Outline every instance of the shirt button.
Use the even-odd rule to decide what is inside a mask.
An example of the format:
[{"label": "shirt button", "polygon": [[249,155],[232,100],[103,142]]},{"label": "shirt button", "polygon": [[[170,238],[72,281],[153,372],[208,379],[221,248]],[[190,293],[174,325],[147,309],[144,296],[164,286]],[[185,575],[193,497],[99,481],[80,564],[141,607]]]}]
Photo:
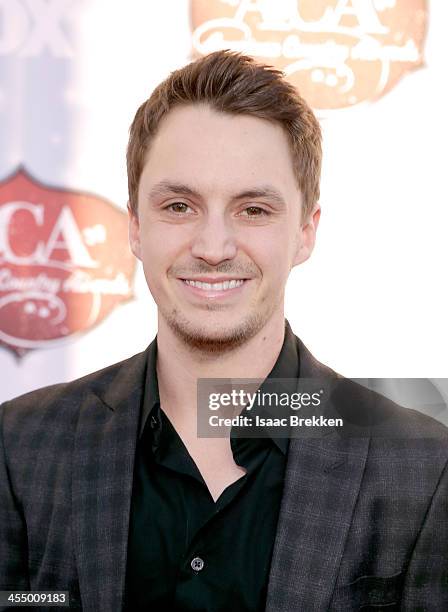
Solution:
[{"label": "shirt button", "polygon": [[150,423],[151,429],[156,429],[158,426],[158,420],[155,416],[151,416]]},{"label": "shirt button", "polygon": [[190,565],[194,571],[198,572],[202,570],[204,566],[204,562],[200,557],[196,557],[194,558],[193,558]]}]

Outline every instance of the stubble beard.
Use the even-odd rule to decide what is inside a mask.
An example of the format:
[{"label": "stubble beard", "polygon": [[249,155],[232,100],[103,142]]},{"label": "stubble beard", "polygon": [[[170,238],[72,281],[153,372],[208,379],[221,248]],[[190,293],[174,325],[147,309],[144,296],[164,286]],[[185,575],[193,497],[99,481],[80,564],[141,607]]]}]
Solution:
[{"label": "stubble beard", "polygon": [[[217,323],[210,332],[208,326],[193,322],[178,307],[174,306],[170,309],[159,310],[167,325],[181,342],[190,350],[207,358],[230,352],[242,346],[259,333],[267,323],[277,308],[281,306],[282,296],[270,302],[268,295],[264,294],[257,301],[253,301],[249,307],[249,311],[244,318],[233,324],[229,323],[224,326]],[[255,264],[250,262],[238,264],[234,262],[223,262],[211,271],[232,275],[237,277],[254,279],[262,276],[261,272]],[[192,266],[172,266],[169,271],[170,276],[176,278],[189,277],[196,274],[207,274],[211,272],[209,265],[199,262]],[[219,311],[225,308],[216,303],[209,303],[204,310],[216,312],[219,320]]]},{"label": "stubble beard", "polygon": [[197,353],[211,356],[230,352],[242,346],[256,335],[266,324],[275,308],[263,313],[257,312],[248,315],[236,325],[230,325],[225,328],[216,327],[213,333],[209,333],[205,326],[201,327],[194,324],[175,308],[163,315],[169,327],[180,340],[191,350]]}]

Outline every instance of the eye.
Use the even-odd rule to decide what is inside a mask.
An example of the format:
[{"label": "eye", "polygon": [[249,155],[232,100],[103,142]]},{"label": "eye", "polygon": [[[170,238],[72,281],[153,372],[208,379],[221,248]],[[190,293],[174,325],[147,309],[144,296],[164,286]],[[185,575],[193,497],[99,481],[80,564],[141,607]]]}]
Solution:
[{"label": "eye", "polygon": [[166,207],[166,209],[177,214],[185,214],[190,212],[191,211],[192,212],[191,208],[185,203],[180,201],[178,202],[174,202],[170,204]]},{"label": "eye", "polygon": [[269,215],[269,212],[263,208],[253,205],[248,207],[243,211],[243,216],[249,217],[252,218],[258,218]]}]

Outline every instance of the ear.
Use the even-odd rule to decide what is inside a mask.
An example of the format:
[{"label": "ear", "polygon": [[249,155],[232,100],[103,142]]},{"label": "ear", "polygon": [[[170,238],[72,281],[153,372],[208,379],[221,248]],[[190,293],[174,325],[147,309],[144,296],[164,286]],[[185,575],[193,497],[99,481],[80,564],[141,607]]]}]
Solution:
[{"label": "ear", "polygon": [[134,212],[131,208],[129,201],[127,206],[129,221],[129,240],[130,248],[132,252],[137,258],[141,260],[140,228],[139,224],[138,213]]},{"label": "ear", "polygon": [[299,265],[307,260],[310,256],[314,248],[316,235],[321,213],[320,205],[317,203],[304,221],[300,228],[299,232],[297,248],[293,262],[293,266]]}]

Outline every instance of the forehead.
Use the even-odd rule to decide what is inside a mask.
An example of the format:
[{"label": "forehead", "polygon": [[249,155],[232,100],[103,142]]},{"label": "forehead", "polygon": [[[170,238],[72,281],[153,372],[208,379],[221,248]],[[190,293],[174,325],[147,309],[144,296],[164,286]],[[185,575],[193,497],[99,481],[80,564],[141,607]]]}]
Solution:
[{"label": "forehead", "polygon": [[233,115],[215,111],[207,105],[190,105],[175,108],[163,119],[147,153],[142,175],[142,183],[149,184],[163,180],[174,180],[188,184],[193,183],[206,191],[245,189],[248,184],[269,183],[275,186],[285,193],[289,190],[297,191],[290,148],[287,136],[280,125],[248,115]]}]

